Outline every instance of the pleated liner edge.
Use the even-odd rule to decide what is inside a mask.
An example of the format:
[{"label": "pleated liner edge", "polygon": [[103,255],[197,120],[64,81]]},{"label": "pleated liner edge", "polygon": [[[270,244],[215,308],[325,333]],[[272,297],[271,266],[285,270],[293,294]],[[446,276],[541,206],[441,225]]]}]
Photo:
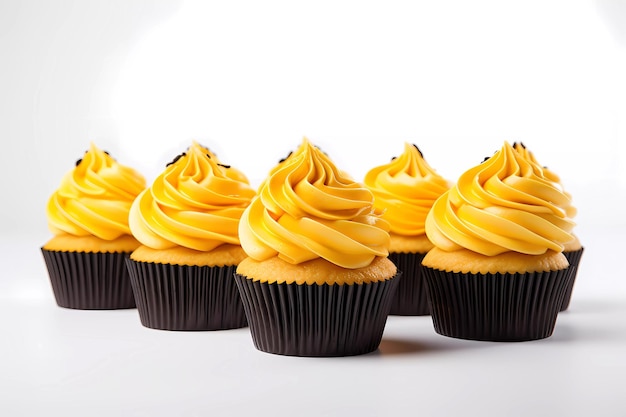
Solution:
[{"label": "pleated liner edge", "polygon": [[397,267],[398,271],[402,271],[402,276],[398,284],[392,303],[390,311],[390,315],[411,316],[415,316],[430,315],[426,285],[426,282],[422,275],[422,268],[421,263],[426,253],[390,253],[389,258]]},{"label": "pleated liner edge", "polygon": [[365,284],[343,285],[309,285],[266,283],[255,281],[239,274],[234,274],[240,292],[255,347],[262,352],[293,356],[313,356],[322,357],[359,355],[371,352],[377,349],[381,341],[390,308],[393,295],[400,277],[400,271],[394,278],[384,281]]},{"label": "pleated liner edge", "polygon": [[139,262],[128,259],[127,265],[140,319],[143,326],[154,329],[185,331],[225,330],[245,327],[247,323],[240,296],[233,278],[236,266],[192,266]]},{"label": "pleated liner edge", "polygon": [[126,309],[135,307],[135,302],[128,274],[125,263],[128,253],[103,253],[52,251],[41,248],[42,252],[57,305],[61,307],[73,309],[90,310]]},{"label": "pleated liner edge", "polygon": [[477,275],[458,273],[450,273],[425,267],[423,275],[427,278],[432,320],[436,332],[442,335],[457,338],[490,341],[522,341],[542,339],[550,336],[553,332],[569,279],[568,268],[563,270],[521,274],[491,274]]},{"label": "pleated liner edge", "polygon": [[569,307],[572,296],[578,269],[584,248],[580,248],[582,249],[567,252],[563,252],[567,259],[570,264],[569,271],[570,277],[568,281],[568,285],[566,291],[562,304],[559,311],[566,311]]}]

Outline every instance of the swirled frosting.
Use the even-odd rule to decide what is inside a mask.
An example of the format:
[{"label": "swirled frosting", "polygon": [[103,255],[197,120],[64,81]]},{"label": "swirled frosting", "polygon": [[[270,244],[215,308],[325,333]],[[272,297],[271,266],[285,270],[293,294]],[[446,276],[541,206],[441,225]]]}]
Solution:
[{"label": "swirled frosting", "polygon": [[249,183],[247,176],[240,170],[234,167],[221,163],[216,153],[214,153],[211,149],[196,142],[196,145],[199,146],[204,153],[210,156],[211,159],[224,169],[226,176],[236,181],[240,182]]},{"label": "swirled frosting", "polygon": [[522,142],[517,142],[513,144],[514,149],[521,154],[531,163],[535,164],[541,168],[543,172],[544,177],[551,181],[556,185],[561,188],[568,198],[566,204],[563,208],[568,216],[568,217],[573,218],[577,215],[577,210],[572,204],[571,194],[564,190],[560,177],[554,172],[549,169],[548,167],[540,165],[534,155]]},{"label": "swirled frosting", "polygon": [[129,221],[131,230],[136,239],[144,245],[154,249],[167,249],[179,246],[200,251],[209,251],[225,243],[239,245],[237,230],[241,216],[255,194],[248,182],[227,173],[229,169],[215,161],[205,148],[194,141],[188,150],[174,159],[154,181],[150,187],[142,192],[134,201],[130,210]]},{"label": "swirled frosting", "polygon": [[60,187],[49,198],[46,209],[49,228],[54,235],[93,236],[105,240],[113,240],[131,233],[128,222],[128,216],[131,205],[136,196],[145,188],[146,184],[144,177],[133,169],[118,163],[107,153],[101,150],[92,143],[83,158],[76,162],[76,166],[63,177]]},{"label": "swirled frosting", "polygon": [[387,256],[389,243],[388,223],[373,211],[373,194],[363,185],[356,182],[339,170],[328,157],[305,138],[300,150],[282,163],[265,181],[257,196],[243,214],[239,228],[240,243],[248,256],[260,262],[275,256],[293,265],[315,259],[322,258],[340,267],[352,269],[368,266],[377,256]]},{"label": "swirled frosting", "polygon": [[464,248],[488,256],[511,252],[533,255],[543,254],[550,250],[561,253],[564,243],[574,239],[570,232],[574,225],[563,208],[568,205],[568,196],[552,181],[544,176],[541,167],[530,162],[505,141],[503,148],[479,165],[468,170],[460,176],[455,186],[438,198],[426,219],[426,234],[435,246],[445,251],[454,251]]},{"label": "swirled frosting", "polygon": [[434,171],[424,159],[417,146],[405,143],[403,153],[388,163],[374,168],[367,172],[364,179],[364,183],[373,193],[375,198],[374,203],[375,208],[383,213],[383,217],[390,224],[390,232],[404,236],[421,236],[425,234],[425,222],[427,214],[437,198],[451,187],[448,181]]}]

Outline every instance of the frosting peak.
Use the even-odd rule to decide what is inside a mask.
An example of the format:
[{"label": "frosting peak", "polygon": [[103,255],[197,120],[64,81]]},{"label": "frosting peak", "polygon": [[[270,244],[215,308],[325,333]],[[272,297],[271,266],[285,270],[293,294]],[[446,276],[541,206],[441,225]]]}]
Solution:
[{"label": "frosting peak", "polygon": [[373,212],[373,194],[363,185],[356,182],[337,168],[328,156],[315,147],[305,138],[300,148],[276,167],[264,182],[257,196],[243,214],[239,229],[239,233],[243,249],[251,258],[261,261],[276,255],[287,262],[294,264],[320,258],[345,268],[359,268],[369,265],[376,256],[387,256],[389,243],[388,224]]},{"label": "frosting peak", "polygon": [[77,236],[87,236],[92,235],[104,240],[113,240],[123,235],[131,235],[128,223],[128,213],[133,200],[145,187],[145,180],[141,174],[129,167],[119,164],[106,152],[101,150],[92,142],[82,159],[78,160],[74,169],[67,173],[62,180],[60,186],[49,199],[46,210],[49,228],[55,235],[66,234]]},{"label": "frosting peak", "polygon": [[226,243],[238,245],[237,229],[241,215],[255,193],[243,175],[229,173],[230,168],[218,162],[212,153],[194,141],[188,150],[177,157],[167,166],[164,172],[155,179],[150,188],[146,189],[136,198],[131,207],[129,220],[132,233],[143,245],[156,249],[164,249],[180,246],[201,251],[209,251],[222,244]]},{"label": "frosting peak", "polygon": [[374,204],[376,209],[383,212],[383,218],[390,223],[390,232],[405,236],[421,236],[425,234],[425,223],[426,217],[435,200],[449,188],[451,184],[428,165],[418,147],[405,142],[403,153],[386,164],[374,168],[367,172],[364,181],[365,185],[372,191],[375,197]]},{"label": "frosting peak", "polygon": [[224,172],[226,176],[236,181],[240,182],[249,183],[247,176],[240,170],[232,166],[221,163],[217,155],[211,150],[207,147],[193,141],[193,146],[198,146],[200,149],[220,166],[224,168]]},{"label": "frosting peak", "polygon": [[569,197],[552,181],[544,176],[540,166],[527,159],[505,142],[503,148],[479,165],[462,174],[454,187],[437,199],[426,220],[426,234],[435,246],[446,251],[453,251],[464,248],[484,255],[491,256],[510,251],[533,255],[544,254],[548,249],[561,253],[564,244],[573,238],[570,232],[574,225],[563,208],[568,205]]},{"label": "frosting peak", "polygon": [[[571,194],[564,190],[559,176],[547,167],[543,165],[542,169],[544,177],[549,180],[562,189],[568,198],[565,205],[562,207],[566,212],[567,216],[571,218],[575,217],[577,213],[577,209],[572,205],[571,198]],[[517,142],[513,144],[513,148],[527,159],[531,163],[541,166],[537,160],[534,155],[522,142],[517,143]]]}]

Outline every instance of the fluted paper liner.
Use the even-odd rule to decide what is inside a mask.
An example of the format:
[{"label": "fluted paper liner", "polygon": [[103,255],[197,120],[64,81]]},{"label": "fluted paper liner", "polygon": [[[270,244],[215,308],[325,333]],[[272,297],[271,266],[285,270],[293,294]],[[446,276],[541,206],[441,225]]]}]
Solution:
[{"label": "fluted paper liner", "polygon": [[443,335],[456,338],[491,341],[522,341],[546,338],[552,334],[568,283],[568,269],[533,273],[495,274],[478,275],[447,272],[424,267],[424,275],[427,281],[432,320],[436,332]]},{"label": "fluted paper liner", "polygon": [[237,287],[233,278],[236,266],[194,266],[139,262],[128,259],[127,265],[140,319],[143,326],[154,329],[188,331],[221,330],[245,327],[247,322]]},{"label": "fluted paper liner", "polygon": [[430,315],[426,286],[426,282],[422,275],[422,268],[421,263],[426,253],[390,253],[389,258],[397,267],[399,271],[402,271],[402,276],[398,284],[392,303],[390,313],[392,315],[413,316]]},{"label": "fluted paper liner", "polygon": [[560,310],[561,311],[567,310],[570,304],[571,299],[576,278],[580,262],[584,248],[581,247],[579,250],[562,252],[567,259],[570,265],[568,269],[570,274],[567,287]]},{"label": "fluted paper liner", "polygon": [[306,285],[260,282],[235,273],[235,278],[240,292],[254,344],[258,350],[270,353],[294,356],[348,356],[368,353],[377,349],[381,341],[392,299],[399,278],[399,274],[389,280],[372,283],[345,285]]},{"label": "fluted paper liner", "polygon": [[41,250],[45,261],[56,302],[61,307],[75,309],[95,309],[102,310],[135,308],[135,303],[129,277],[125,263],[128,253],[111,253],[55,251],[47,250],[42,248]]}]

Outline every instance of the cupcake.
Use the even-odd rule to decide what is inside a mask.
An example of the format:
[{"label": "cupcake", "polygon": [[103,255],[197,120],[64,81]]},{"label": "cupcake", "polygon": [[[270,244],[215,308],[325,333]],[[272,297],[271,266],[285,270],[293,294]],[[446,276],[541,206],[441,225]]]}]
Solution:
[{"label": "cupcake", "polygon": [[397,267],[388,259],[389,232],[387,222],[374,212],[372,193],[363,185],[356,182],[336,167],[329,157],[304,138],[300,149],[271,174],[242,216],[239,232],[242,247],[248,256],[239,264],[235,275],[255,347],[262,352],[296,356],[343,356],[363,354],[376,350],[380,343],[398,279]]},{"label": "cupcake", "polygon": [[374,195],[374,207],[390,225],[390,236],[389,259],[393,261],[402,273],[389,314],[400,315],[429,315],[428,299],[421,271],[421,262],[426,253],[433,247],[425,232],[425,223],[426,217],[435,200],[451,187],[448,181],[438,174],[427,164],[417,146],[405,143],[403,153],[386,164],[375,167],[366,173],[364,182]]},{"label": "cupcake", "polygon": [[[574,239],[566,243],[564,247],[563,253],[568,260],[570,267],[570,278],[568,282],[568,287],[561,306],[560,311],[564,311],[568,309],[571,299],[579,265],[583,252],[583,248],[580,241],[576,235],[572,233],[574,237]],[[529,151],[523,143],[513,143],[513,147],[524,156],[527,160],[540,166],[532,152]],[[562,184],[559,176],[545,166],[542,167],[544,176],[563,189]],[[573,219],[577,215],[577,210],[571,203],[571,196],[568,192],[564,191],[569,198],[566,202],[566,205],[562,207],[565,211],[569,218]]]},{"label": "cupcake", "polygon": [[194,141],[187,151],[176,157],[145,191],[136,198],[130,209],[129,222],[132,233],[141,244],[131,255],[127,262],[141,323],[148,328],[168,330],[217,330],[246,327],[246,318],[233,277],[236,267],[245,256],[238,237],[238,225],[242,214],[255,193],[242,173],[220,162],[204,147]]},{"label": "cupcake", "polygon": [[101,150],[91,143],[88,151],[76,162],[76,166],[64,176],[59,187],[49,198],[46,209],[49,229],[54,236],[41,248],[56,302],[61,307],[76,309],[111,309],[134,308],[135,303],[124,259],[140,244],[132,237],[128,222],[128,214],[133,200],[145,187],[145,179],[136,171],[115,161],[107,152]]},{"label": "cupcake", "polygon": [[429,251],[422,261],[427,282],[435,331],[443,335],[457,338],[494,341],[520,341],[546,338],[552,334],[567,287],[569,263],[562,252],[565,244],[574,238],[570,233],[574,225],[563,208],[570,199],[554,182],[544,176],[541,168],[530,162],[506,142],[499,151],[479,165],[464,172],[455,185],[435,202],[426,219],[426,232],[435,247]]}]

